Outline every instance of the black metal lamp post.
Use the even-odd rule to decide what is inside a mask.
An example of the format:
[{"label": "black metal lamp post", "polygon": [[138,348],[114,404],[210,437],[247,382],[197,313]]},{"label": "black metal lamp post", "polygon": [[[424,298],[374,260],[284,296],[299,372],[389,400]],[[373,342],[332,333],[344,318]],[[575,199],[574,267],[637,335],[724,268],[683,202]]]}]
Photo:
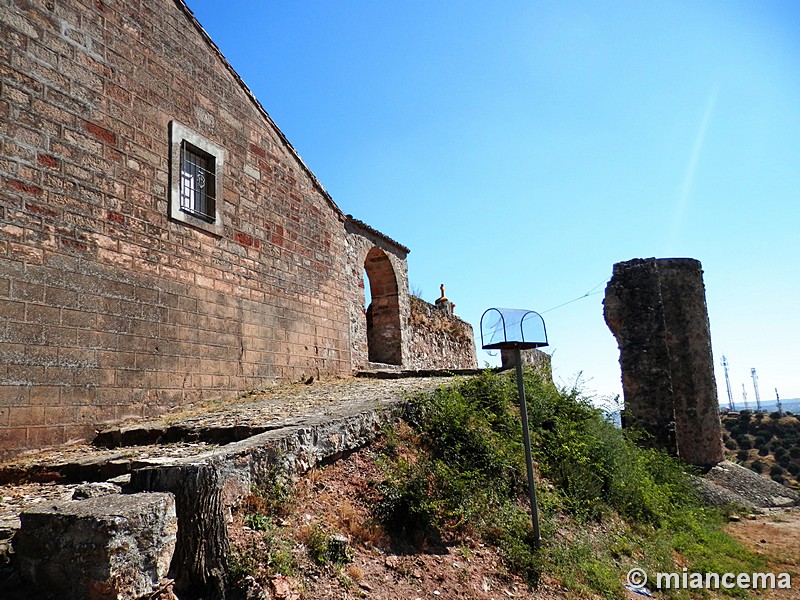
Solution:
[{"label": "black metal lamp post", "polygon": [[538,507],[534,477],[527,409],[522,368],[521,350],[543,347],[548,345],[545,325],[541,315],[533,311],[518,309],[490,308],[483,313],[480,324],[482,349],[490,349],[513,350],[515,358],[517,382],[522,423],[533,530],[534,544],[537,549],[541,547],[541,537],[539,524]]}]

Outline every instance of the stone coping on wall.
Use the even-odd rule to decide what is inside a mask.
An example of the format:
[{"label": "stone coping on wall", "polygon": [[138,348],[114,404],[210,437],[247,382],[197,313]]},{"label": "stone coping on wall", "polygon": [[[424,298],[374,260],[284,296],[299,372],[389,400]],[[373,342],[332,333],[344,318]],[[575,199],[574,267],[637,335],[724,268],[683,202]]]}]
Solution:
[{"label": "stone coping on wall", "polygon": [[[399,379],[352,378],[284,389],[282,394],[267,393],[199,411],[195,414],[184,412],[162,420],[127,424],[106,437],[119,442],[163,435],[177,428],[200,435],[209,431],[233,430],[262,432],[225,444],[213,444],[203,440],[110,449],[87,445],[30,456],[0,466],[6,478],[30,476],[41,481],[50,478],[50,483],[30,483],[10,482],[0,487],[0,554],[9,555],[9,543],[19,526],[19,514],[44,500],[69,500],[75,492],[75,483],[69,479],[111,479],[120,484],[124,492],[156,491],[171,492],[176,496],[179,532],[185,527],[183,540],[179,533],[176,557],[207,553],[204,564],[224,566],[225,553],[197,548],[191,540],[199,538],[186,533],[200,527],[191,516],[191,492],[186,491],[188,481],[208,477],[210,492],[223,512],[213,513],[209,518],[224,529],[225,516],[256,486],[268,485],[279,472],[291,477],[364,446],[374,439],[386,423],[401,415],[407,401],[413,394],[430,392],[453,381],[453,376],[436,377],[410,377]],[[183,566],[177,566],[177,580],[189,581],[200,575]]]},{"label": "stone coping on wall", "polygon": [[[373,377],[348,378],[305,384],[285,385],[222,402],[207,403],[168,414],[159,419],[126,423],[101,432],[97,439],[106,445],[78,444],[27,453],[0,463],[0,547],[18,526],[20,512],[44,500],[70,498],[81,482],[114,481],[125,485],[134,470],[198,461],[223,464],[228,461],[244,463],[255,453],[262,460],[277,461],[278,448],[287,453],[281,460],[297,472],[312,467],[318,462],[369,441],[384,420],[400,409],[412,394],[434,390],[455,380],[453,373],[432,377],[413,376],[396,379],[380,379]],[[326,439],[338,430],[342,430],[336,439]],[[304,450],[292,453],[292,448]]]},{"label": "stone coping on wall", "polygon": [[[403,379],[443,377],[448,378],[456,376],[475,376],[480,374],[487,369],[461,369],[401,370],[367,370],[359,371],[355,376],[359,378],[382,379]],[[492,371],[497,369],[488,369]]]},{"label": "stone coping on wall", "polygon": [[398,242],[392,238],[376,229],[364,222],[356,218],[349,214],[345,215],[345,222],[348,227],[362,233],[370,234],[375,237],[380,239],[404,255],[410,254],[410,249],[406,246]]}]

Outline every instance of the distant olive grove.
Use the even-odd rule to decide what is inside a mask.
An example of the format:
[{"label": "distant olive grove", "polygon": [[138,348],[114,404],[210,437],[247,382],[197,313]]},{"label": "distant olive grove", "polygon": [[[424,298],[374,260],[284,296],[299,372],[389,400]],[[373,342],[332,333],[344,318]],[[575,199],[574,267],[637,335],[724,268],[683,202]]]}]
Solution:
[{"label": "distant olive grove", "polygon": [[755,472],[767,475],[779,483],[797,487],[800,480],[800,419],[790,413],[786,413],[782,418],[778,412],[765,413],[743,410],[737,413],[730,413],[722,417],[723,433],[723,443],[729,456]]}]

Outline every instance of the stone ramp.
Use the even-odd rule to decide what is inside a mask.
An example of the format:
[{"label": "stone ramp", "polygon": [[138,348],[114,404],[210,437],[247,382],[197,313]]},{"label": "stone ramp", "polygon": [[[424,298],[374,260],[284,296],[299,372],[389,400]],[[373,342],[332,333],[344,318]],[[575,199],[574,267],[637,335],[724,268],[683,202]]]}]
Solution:
[{"label": "stone ramp", "polygon": [[[432,391],[453,381],[453,376],[386,379],[367,377],[284,387],[242,397],[226,403],[188,409],[163,418],[140,423],[128,423],[103,432],[100,439],[115,449],[84,445],[21,457],[0,467],[0,475],[6,483],[0,487],[0,537],[8,542],[19,525],[19,514],[43,499],[69,499],[77,481],[115,481],[122,484],[125,492],[170,492],[175,496],[179,528],[175,557],[204,555],[202,572],[198,572],[195,564],[173,560],[171,575],[177,579],[178,586],[201,583],[212,597],[222,584],[219,574],[224,571],[223,547],[196,547],[199,535],[192,536],[193,529],[209,527],[192,517],[199,490],[210,495],[211,505],[218,506],[210,517],[225,531],[225,516],[255,486],[269,483],[277,470],[294,476],[370,442],[385,423],[401,413],[410,395]],[[191,440],[165,444],[153,443],[178,430],[189,433]],[[211,441],[203,439],[205,432],[229,430],[231,442],[219,444],[220,434]],[[137,440],[149,443],[145,445],[123,445]],[[256,433],[236,440],[242,431]],[[0,554],[4,542],[0,539]]]},{"label": "stone ramp", "polygon": [[341,379],[305,384],[284,385],[232,399],[183,408],[156,419],[129,421],[101,430],[91,444],[77,444],[23,455],[0,463],[0,485],[22,482],[58,482],[103,481],[152,464],[198,454],[269,431],[277,431],[297,426],[329,413],[362,404],[400,401],[419,391],[428,391],[451,382],[455,376],[441,372],[429,372],[438,376],[422,376],[415,372],[404,374],[402,378],[382,379],[380,374],[365,373],[356,378]]}]

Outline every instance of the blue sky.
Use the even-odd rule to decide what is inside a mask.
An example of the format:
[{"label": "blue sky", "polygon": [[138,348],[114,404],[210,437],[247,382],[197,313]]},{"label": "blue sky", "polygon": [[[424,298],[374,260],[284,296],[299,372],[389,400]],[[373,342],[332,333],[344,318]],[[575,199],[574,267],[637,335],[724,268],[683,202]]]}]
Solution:
[{"label": "blue sky", "polygon": [[[693,257],[703,263],[720,400],[728,404],[720,360],[727,355],[735,400],[740,403],[744,382],[753,401],[750,367],[757,368],[762,399],[800,397],[799,354],[800,309],[800,3],[771,1],[573,2],[569,1],[437,2],[189,0],[189,7],[342,209],[410,247],[409,270],[411,287],[433,302],[442,282],[459,315],[477,328],[484,309],[499,306],[539,310],[547,324],[556,381],[569,385],[579,377],[587,391],[601,397],[621,393],[617,346],[601,315],[603,291],[615,262],[646,257]],[[481,364],[498,360],[479,352]]]}]

